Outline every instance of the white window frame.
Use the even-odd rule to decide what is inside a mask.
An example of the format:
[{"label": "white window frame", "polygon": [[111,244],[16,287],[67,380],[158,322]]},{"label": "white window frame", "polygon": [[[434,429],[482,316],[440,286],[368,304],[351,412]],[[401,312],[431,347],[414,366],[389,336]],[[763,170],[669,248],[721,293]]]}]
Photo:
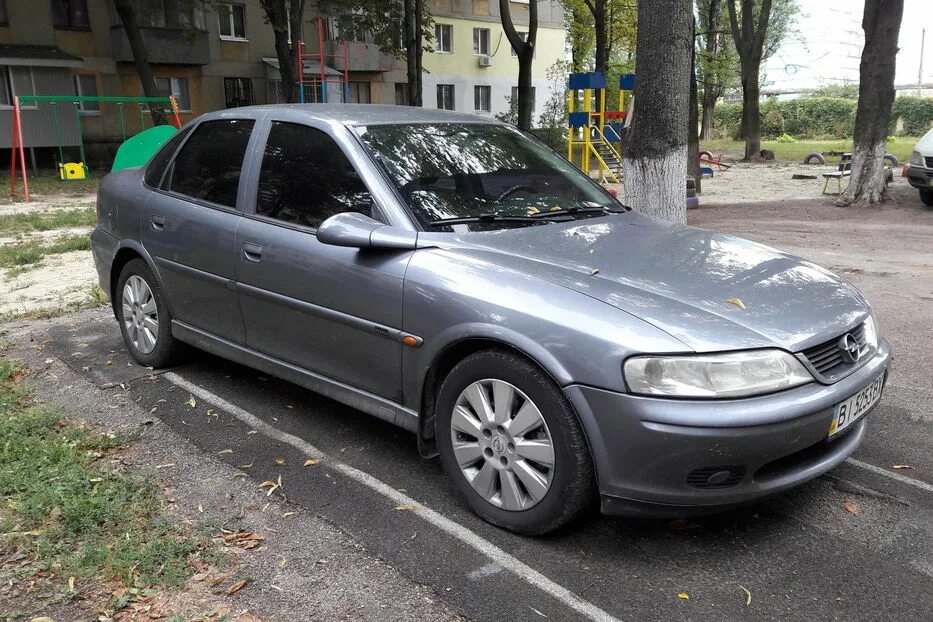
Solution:
[{"label": "white window frame", "polygon": [[[454,51],[454,38],[453,25],[451,24],[435,23],[435,52],[441,54],[452,54]],[[441,49],[442,39],[444,38],[440,35],[446,30],[450,34],[447,38],[448,49]]]},{"label": "white window frame", "polygon": [[[99,97],[99,90],[97,87],[97,76],[94,74],[77,74],[77,73],[73,75],[73,81],[76,95],[80,97],[85,95],[82,91],[80,78],[84,77],[93,79],[95,83],[95,93],[87,96]],[[100,102],[97,102],[98,108],[97,110],[87,110],[84,107],[87,102],[79,102],[79,111],[82,116],[101,116]]]},{"label": "white window frame", "polygon": [[[0,65],[0,79],[5,81],[10,94],[10,104],[0,104],[0,109],[5,110],[12,110],[14,100],[17,94],[15,88],[11,71],[15,68],[28,70],[29,74],[30,82],[32,86],[32,95],[36,94],[35,82],[33,69],[31,66],[13,65]],[[33,110],[38,109],[38,105],[35,101],[30,104],[21,104],[20,110]]]},{"label": "white window frame", "polygon": [[[231,41],[246,42],[249,40],[246,32],[246,5],[241,3],[233,2],[223,2],[218,5],[217,15],[218,17],[218,31],[220,40]],[[241,35],[237,35],[235,31],[234,7],[242,8],[243,14],[243,27],[244,31]],[[228,25],[230,34],[228,35],[223,34],[223,12],[226,11],[227,18],[229,21]]]},{"label": "white window frame", "polygon": [[193,112],[191,108],[191,95],[190,86],[191,82],[189,76],[176,76],[172,77],[164,76],[155,76],[154,80],[155,80],[158,88],[158,80],[169,80],[170,90],[169,88],[170,95],[175,95],[176,91],[181,89],[176,89],[177,81],[183,79],[186,81],[187,92],[188,108],[182,108],[182,101],[176,96],[176,101],[179,106],[179,113],[189,113]]},{"label": "white window frame", "polygon": [[[474,112],[487,113],[491,113],[492,94],[490,85],[474,85]],[[480,95],[481,92],[485,92],[485,101],[483,103],[483,96]],[[481,106],[485,102],[486,108],[484,108],[477,106],[478,102]],[[480,90],[485,89],[485,91]]]},{"label": "white window frame", "polygon": [[[473,27],[473,54],[476,56],[489,56],[491,47],[490,45],[491,37],[491,32],[489,28],[485,28]],[[485,51],[483,48],[483,34],[485,34]]]}]

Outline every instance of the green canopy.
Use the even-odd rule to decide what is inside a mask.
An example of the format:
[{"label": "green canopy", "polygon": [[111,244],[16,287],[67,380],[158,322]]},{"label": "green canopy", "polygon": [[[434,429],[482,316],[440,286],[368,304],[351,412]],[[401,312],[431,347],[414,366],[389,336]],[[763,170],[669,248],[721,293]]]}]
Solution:
[{"label": "green canopy", "polygon": [[141,166],[146,163],[153,154],[177,131],[175,127],[168,125],[159,125],[145,130],[128,139],[119,147],[111,171],[117,171],[129,168]]}]

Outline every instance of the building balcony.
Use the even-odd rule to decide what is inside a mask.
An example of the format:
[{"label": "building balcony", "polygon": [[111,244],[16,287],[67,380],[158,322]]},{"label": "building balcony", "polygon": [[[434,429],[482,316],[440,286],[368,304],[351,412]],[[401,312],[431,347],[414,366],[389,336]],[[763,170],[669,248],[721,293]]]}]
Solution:
[{"label": "building balcony", "polygon": [[[392,70],[395,64],[395,59],[390,55],[382,53],[378,45],[371,43],[352,41],[348,43],[347,57],[349,66],[347,71],[383,72]],[[324,41],[324,53],[332,56],[327,59],[327,64],[338,71],[344,71],[344,50],[342,41]]]},{"label": "building balcony", "polygon": [[[208,32],[199,30],[153,27],[141,27],[140,31],[146,48],[149,62],[158,64],[203,65],[210,63],[210,49]],[[111,41],[114,60],[121,62],[134,62],[133,54],[123,26],[113,26],[111,30]]]}]

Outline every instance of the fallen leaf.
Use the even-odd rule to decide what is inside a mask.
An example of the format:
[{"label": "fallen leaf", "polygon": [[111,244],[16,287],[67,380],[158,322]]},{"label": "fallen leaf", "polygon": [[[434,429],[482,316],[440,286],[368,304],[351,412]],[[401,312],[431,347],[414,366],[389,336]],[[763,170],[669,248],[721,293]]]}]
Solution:
[{"label": "fallen leaf", "polygon": [[679,599],[687,600],[690,598],[689,594],[686,592],[681,592],[677,595]]},{"label": "fallen leaf", "polygon": [[730,299],[726,299],[726,302],[730,303],[738,307],[743,310],[746,310],[746,306],[741,299],[737,298],[728,298]]},{"label": "fallen leaf", "polygon": [[851,502],[843,502],[843,508],[848,512],[856,516],[859,512],[859,507],[855,504]]},{"label": "fallen leaf", "polygon": [[591,276],[594,276],[600,272],[599,268],[593,268],[591,272]]},{"label": "fallen leaf", "polygon": [[276,458],[275,460],[275,464],[280,466],[285,464],[285,459],[283,458]]},{"label": "fallen leaf", "polygon": [[896,465],[892,465],[892,468],[896,470],[908,469],[912,469],[915,468],[910,465],[906,464],[894,464]]},{"label": "fallen leaf", "polygon": [[193,396],[189,395],[189,400],[185,403],[187,404],[192,408],[196,407],[197,403],[197,402]]},{"label": "fallen leaf", "polygon": [[233,452],[233,450],[228,448],[228,449],[221,450],[216,454],[219,455],[228,454],[232,454]]},{"label": "fallen leaf", "polygon": [[745,587],[741,585],[738,586],[743,590],[743,591],[746,595],[746,606],[750,606],[752,600],[752,596],[750,590],[749,590]]},{"label": "fallen leaf", "polygon": [[283,513],[282,517],[284,518],[297,514],[297,512],[293,511],[289,511],[291,512],[287,512]]},{"label": "fallen leaf", "polygon": [[167,463],[159,465],[155,467],[157,470],[167,468],[174,466],[175,466],[175,463]]},{"label": "fallen leaf", "polygon": [[276,482],[269,480],[267,480],[258,485],[261,488],[272,487],[276,487]]},{"label": "fallen leaf", "polygon": [[316,459],[309,459],[305,461],[303,466],[306,467],[315,466],[313,465],[319,464],[320,460]]},{"label": "fallen leaf", "polygon": [[418,506],[412,505],[400,505],[396,507],[393,509],[396,511],[409,511],[416,510]]},{"label": "fallen leaf", "polygon": [[247,585],[248,580],[240,580],[230,586],[227,590],[227,595],[231,595],[237,592]]},{"label": "fallen leaf", "polygon": [[71,576],[68,580],[69,591],[75,591],[75,577]]},{"label": "fallen leaf", "polygon": [[15,370],[11,375],[11,379],[14,383],[18,383],[22,380],[23,376],[23,371],[21,370]]},{"label": "fallen leaf", "polygon": [[109,366],[113,364],[112,360],[107,360],[105,364]]}]

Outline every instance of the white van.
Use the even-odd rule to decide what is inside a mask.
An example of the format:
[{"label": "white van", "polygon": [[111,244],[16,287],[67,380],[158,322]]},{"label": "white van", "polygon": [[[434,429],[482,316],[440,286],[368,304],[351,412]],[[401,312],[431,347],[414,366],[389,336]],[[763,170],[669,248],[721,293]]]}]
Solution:
[{"label": "white van", "polygon": [[909,163],[908,180],[911,185],[919,190],[920,198],[925,205],[933,205],[933,128],[920,139],[912,153]]}]

